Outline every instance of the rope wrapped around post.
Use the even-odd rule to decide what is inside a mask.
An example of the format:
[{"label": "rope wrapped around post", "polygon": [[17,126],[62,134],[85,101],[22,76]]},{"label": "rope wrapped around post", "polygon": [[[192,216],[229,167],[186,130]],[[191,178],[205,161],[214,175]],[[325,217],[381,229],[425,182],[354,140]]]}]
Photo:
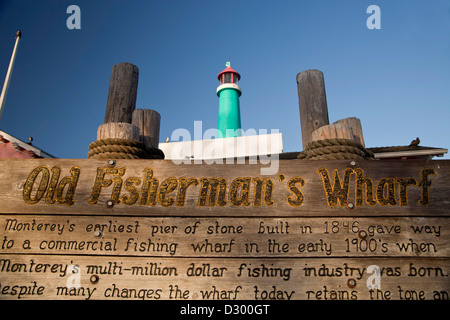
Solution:
[{"label": "rope wrapped around post", "polygon": [[142,142],[128,139],[109,138],[94,141],[89,146],[88,158],[93,159],[164,159],[165,156],[162,150],[155,148],[148,148]]},{"label": "rope wrapped around post", "polygon": [[368,159],[373,159],[374,155],[372,152],[366,149],[359,143],[352,140],[335,138],[331,139],[318,140],[308,143],[305,149],[298,154],[297,158],[304,160],[344,160],[349,159],[353,160]]}]

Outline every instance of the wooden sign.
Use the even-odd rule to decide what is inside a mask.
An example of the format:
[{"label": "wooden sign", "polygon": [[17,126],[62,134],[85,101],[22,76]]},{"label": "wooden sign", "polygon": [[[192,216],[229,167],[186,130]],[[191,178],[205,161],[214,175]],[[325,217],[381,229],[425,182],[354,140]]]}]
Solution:
[{"label": "wooden sign", "polygon": [[450,243],[450,161],[319,161],[279,160],[277,174],[263,176],[260,171],[268,164],[178,164],[161,160],[0,160],[0,299],[233,300],[398,300],[449,299]]}]

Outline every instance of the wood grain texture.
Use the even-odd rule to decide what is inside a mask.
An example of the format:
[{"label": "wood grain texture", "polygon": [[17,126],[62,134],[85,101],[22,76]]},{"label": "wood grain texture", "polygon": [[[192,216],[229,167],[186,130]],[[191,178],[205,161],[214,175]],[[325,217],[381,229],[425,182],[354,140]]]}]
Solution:
[{"label": "wood grain texture", "polygon": [[[120,160],[34,159],[30,160],[0,160],[0,299],[210,300],[398,300],[449,299],[450,235],[450,161],[323,161],[279,160],[277,172],[267,176],[260,174],[264,164],[200,164],[196,163],[176,164],[170,161]],[[370,290],[367,284],[379,284],[378,289]]]},{"label": "wood grain texture", "polygon": [[[15,267],[16,271],[2,272],[0,299],[17,299],[20,292],[20,285],[29,289],[19,297],[23,300],[33,299],[126,300],[258,300],[263,303],[273,300],[433,300],[438,298],[447,300],[450,287],[448,276],[450,265],[450,259],[423,259],[413,258],[394,261],[385,259],[361,258],[305,259],[286,259],[214,258],[206,260],[202,258],[179,259],[175,258],[109,257],[73,256],[41,256],[37,255],[9,256],[1,255],[0,259],[7,259],[11,269]],[[370,266],[376,265],[383,274],[380,278],[381,292],[368,290],[367,283],[373,272],[368,272]],[[70,288],[71,281],[75,281],[80,286]],[[71,274],[74,267],[77,273]]]},{"label": "wood grain texture", "polygon": [[135,109],[136,105],[138,83],[139,73],[139,69],[134,65],[130,63],[119,63],[112,66],[105,116],[104,123],[113,122],[122,122],[131,123],[132,119],[132,113]]},{"label": "wood grain texture", "polygon": [[124,122],[108,122],[110,123],[105,123],[99,126],[97,132],[97,140],[107,139],[110,138],[127,139],[131,140],[140,141],[140,134],[139,127],[133,124]]},{"label": "wood grain texture", "polygon": [[301,127],[303,148],[305,148],[308,143],[312,141],[312,132],[321,127],[329,124],[329,120],[328,113],[326,95],[325,89],[324,76],[322,72],[318,70],[307,70],[300,72],[297,76],[297,83],[299,104]]},{"label": "wood grain texture", "polygon": [[[322,161],[278,160],[278,173],[268,176],[261,175],[261,168],[269,168],[269,164],[208,164],[176,164],[167,160],[116,160],[114,170],[107,173],[108,162],[100,160],[56,160],[35,159],[31,160],[0,160],[0,202],[0,213],[65,214],[168,216],[310,216],[450,216],[449,187],[450,161],[358,161],[353,168],[348,160]],[[32,172],[37,174],[34,183],[30,184],[29,196],[34,199],[42,178],[42,171],[48,172],[48,181],[40,195],[40,201],[24,202],[24,185]],[[327,174],[330,186],[334,188],[336,175],[341,185],[348,181],[347,199],[338,195],[342,194],[335,189],[334,200],[330,205],[322,174]],[[93,188],[101,179],[97,178],[98,169],[104,173],[103,178],[109,186]],[[58,190],[48,191],[53,182],[55,186],[65,187],[59,194],[60,202],[56,201]],[[67,194],[70,185],[76,187],[72,200]],[[114,206],[107,207],[105,203],[113,198],[116,202]],[[79,173],[76,185],[68,183],[74,180],[73,173]],[[59,172],[59,180],[51,179],[53,171]],[[265,190],[267,179],[271,190],[268,198]],[[367,183],[371,183],[372,195],[367,195]],[[421,201],[423,192],[427,197],[425,202]],[[89,201],[97,191],[94,203]],[[211,195],[211,187],[215,188],[215,194]]]},{"label": "wood grain texture", "polygon": [[311,135],[311,140],[313,141],[331,139],[346,139],[358,142],[360,142],[359,138],[356,136],[354,134],[351,126],[341,123],[336,123],[334,124],[326,125],[319,128],[313,131]]},{"label": "wood grain texture", "polygon": [[133,111],[132,118],[132,123],[138,127],[140,132],[140,140],[149,148],[158,148],[159,144],[159,140],[160,124],[161,116],[157,111],[148,109],[137,109]]},{"label": "wood grain texture", "polygon": [[17,254],[60,254],[106,256],[188,257],[223,257],[286,258],[378,257],[382,258],[419,257],[445,258],[450,257],[450,231],[449,218],[336,218],[227,218],[211,217],[207,218],[143,217],[58,216],[54,215],[39,216],[29,215],[0,215],[0,233],[19,244],[29,241],[31,247],[25,251],[20,244],[10,248],[0,249],[0,253]]},{"label": "wood grain texture", "polygon": [[346,139],[354,141],[360,143],[364,147],[365,145],[360,120],[356,118],[347,118],[338,121],[332,124],[323,126],[317,129],[312,132],[311,137],[312,141],[322,140],[329,139]]},{"label": "wood grain texture", "polygon": [[350,126],[352,130],[355,141],[359,142],[365,148],[365,144],[364,140],[362,127],[360,119],[359,119],[355,117],[350,117],[348,118],[342,119],[335,122],[335,124],[341,123]]}]

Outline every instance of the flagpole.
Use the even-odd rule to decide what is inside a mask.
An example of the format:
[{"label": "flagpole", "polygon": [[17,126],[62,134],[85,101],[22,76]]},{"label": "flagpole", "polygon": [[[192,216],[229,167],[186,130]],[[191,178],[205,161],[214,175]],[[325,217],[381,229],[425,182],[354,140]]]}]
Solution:
[{"label": "flagpole", "polygon": [[20,30],[18,30],[16,34],[16,40],[14,48],[10,62],[9,67],[7,71],[6,77],[0,98],[0,122],[2,117],[3,114],[6,97],[9,86],[11,75],[15,60],[17,52],[17,50],[20,38],[21,38],[22,34]]}]

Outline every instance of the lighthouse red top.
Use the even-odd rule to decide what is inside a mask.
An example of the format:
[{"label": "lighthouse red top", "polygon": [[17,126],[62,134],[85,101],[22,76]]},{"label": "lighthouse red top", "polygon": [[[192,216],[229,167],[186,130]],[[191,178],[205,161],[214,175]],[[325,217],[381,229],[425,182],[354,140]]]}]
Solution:
[{"label": "lighthouse red top", "polygon": [[240,74],[230,67],[230,63],[228,61],[227,63],[227,68],[225,68],[222,72],[218,74],[218,80],[222,83],[220,84],[229,83],[233,83],[237,84],[240,79]]}]

